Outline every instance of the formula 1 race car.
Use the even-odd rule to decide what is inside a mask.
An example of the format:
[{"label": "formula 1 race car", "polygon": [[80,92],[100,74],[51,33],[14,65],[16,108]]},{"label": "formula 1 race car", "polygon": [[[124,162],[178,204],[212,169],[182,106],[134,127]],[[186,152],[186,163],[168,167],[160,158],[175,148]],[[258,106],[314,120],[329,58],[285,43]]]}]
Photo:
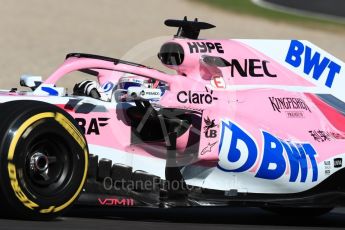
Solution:
[{"label": "formula 1 race car", "polygon": [[[255,206],[278,212],[290,214],[316,215],[326,213],[334,207],[345,205],[345,112],[344,107],[345,64],[341,61],[307,41],[293,40],[210,40],[198,39],[200,30],[214,28],[212,24],[185,20],[166,20],[165,25],[178,28],[177,34],[161,46],[158,57],[165,66],[176,71],[177,75],[170,75],[143,65],[103,56],[79,53],[68,54],[63,65],[44,81],[38,76],[21,76],[20,85],[31,88],[27,92],[15,89],[0,91],[0,133],[1,139],[0,166],[0,204],[5,211],[21,218],[49,219],[60,215],[73,204],[105,206],[170,208],[180,206],[225,206],[238,205]],[[59,80],[70,77],[70,73],[78,71],[94,79],[77,82],[71,94],[59,85]]]}]

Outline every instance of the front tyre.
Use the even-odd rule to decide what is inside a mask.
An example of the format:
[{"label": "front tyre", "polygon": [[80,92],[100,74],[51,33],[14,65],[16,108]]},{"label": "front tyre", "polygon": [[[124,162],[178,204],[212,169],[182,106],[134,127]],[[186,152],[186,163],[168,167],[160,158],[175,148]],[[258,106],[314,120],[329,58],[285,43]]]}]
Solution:
[{"label": "front tyre", "polygon": [[29,219],[50,219],[60,215],[72,205],[77,199],[83,187],[87,175],[88,159],[88,151],[86,141],[84,137],[79,130],[77,125],[72,117],[64,111],[56,106],[41,102],[33,101],[14,101],[6,103],[0,105],[0,183],[0,205],[12,216]]}]

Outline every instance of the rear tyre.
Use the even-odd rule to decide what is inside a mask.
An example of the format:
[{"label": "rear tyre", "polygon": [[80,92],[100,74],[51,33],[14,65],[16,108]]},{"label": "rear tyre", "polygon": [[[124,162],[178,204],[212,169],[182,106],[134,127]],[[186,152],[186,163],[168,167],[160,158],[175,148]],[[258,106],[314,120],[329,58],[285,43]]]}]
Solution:
[{"label": "rear tyre", "polygon": [[77,199],[83,187],[87,175],[88,161],[88,151],[86,141],[74,120],[68,113],[53,105],[42,102],[32,101],[12,101],[0,105],[0,186],[0,204],[6,211],[10,215],[18,218],[48,220],[60,215],[70,207]]}]

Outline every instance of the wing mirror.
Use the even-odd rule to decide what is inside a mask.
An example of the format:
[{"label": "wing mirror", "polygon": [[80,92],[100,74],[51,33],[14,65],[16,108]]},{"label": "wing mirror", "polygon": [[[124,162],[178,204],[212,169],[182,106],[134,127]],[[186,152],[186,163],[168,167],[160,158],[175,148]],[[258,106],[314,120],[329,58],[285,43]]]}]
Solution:
[{"label": "wing mirror", "polygon": [[203,55],[202,58],[203,62],[211,66],[220,67],[226,67],[231,66],[231,62],[230,64],[228,61],[221,57],[213,56]]},{"label": "wing mirror", "polygon": [[20,79],[20,85],[24,87],[28,87],[34,90],[42,83],[42,77],[40,76],[23,75],[22,75]]}]

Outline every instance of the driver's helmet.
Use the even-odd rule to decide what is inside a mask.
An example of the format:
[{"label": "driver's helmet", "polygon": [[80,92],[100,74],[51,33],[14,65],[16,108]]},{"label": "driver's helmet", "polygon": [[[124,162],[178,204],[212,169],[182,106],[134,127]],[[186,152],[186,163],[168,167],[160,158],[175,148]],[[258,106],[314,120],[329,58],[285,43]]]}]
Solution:
[{"label": "driver's helmet", "polygon": [[144,79],[140,79],[136,76],[128,76],[120,78],[118,82],[117,89],[126,90],[128,90],[129,87],[142,87],[144,84]]},{"label": "driver's helmet", "polygon": [[[148,79],[140,76],[132,75],[127,75],[125,76],[120,78],[117,84],[116,91],[116,100],[119,101],[130,101],[138,97],[141,97],[147,99],[152,100],[160,98],[162,92],[159,88],[159,82],[154,80]],[[130,90],[130,93],[127,92]]]}]

